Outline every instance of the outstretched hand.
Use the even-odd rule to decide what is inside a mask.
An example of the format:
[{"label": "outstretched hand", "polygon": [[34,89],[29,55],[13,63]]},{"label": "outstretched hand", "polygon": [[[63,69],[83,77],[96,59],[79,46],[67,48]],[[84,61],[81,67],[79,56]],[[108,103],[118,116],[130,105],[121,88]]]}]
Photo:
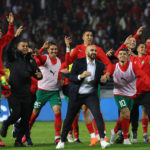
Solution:
[{"label": "outstretched hand", "polygon": [[111,47],[111,49],[107,51],[106,55],[107,57],[111,57],[114,53],[115,52]]},{"label": "outstretched hand", "polygon": [[72,41],[71,37],[65,36],[64,40],[65,40],[66,47],[70,48],[70,44]]},{"label": "outstretched hand", "polygon": [[49,46],[50,41],[46,41],[43,45],[42,47],[43,49],[47,49]]},{"label": "outstretched hand", "polygon": [[138,28],[137,32],[135,33],[140,36],[141,35],[142,35],[144,27],[145,26],[140,26],[142,27]]},{"label": "outstretched hand", "polygon": [[23,26],[20,26],[17,30],[15,34],[15,37],[18,37],[21,33],[23,30]]},{"label": "outstretched hand", "polygon": [[85,71],[81,74],[80,75],[81,80],[83,78],[85,78],[91,76],[91,73],[87,71]]},{"label": "outstretched hand", "polygon": [[37,78],[42,78],[42,73],[37,70],[36,69],[36,73],[35,74]]},{"label": "outstretched hand", "polygon": [[133,35],[129,35],[126,39],[124,43],[127,47],[128,44],[130,44],[130,39],[132,36]]},{"label": "outstretched hand", "polygon": [[9,24],[13,24],[14,22],[14,17],[12,12],[10,12],[8,17],[7,15],[6,17]]},{"label": "outstretched hand", "polygon": [[40,54],[39,50],[36,48],[34,50],[34,54],[37,56],[41,55]]},{"label": "outstretched hand", "polygon": [[59,72],[66,74],[70,73],[68,72],[70,71],[66,68],[64,69],[63,69]]}]

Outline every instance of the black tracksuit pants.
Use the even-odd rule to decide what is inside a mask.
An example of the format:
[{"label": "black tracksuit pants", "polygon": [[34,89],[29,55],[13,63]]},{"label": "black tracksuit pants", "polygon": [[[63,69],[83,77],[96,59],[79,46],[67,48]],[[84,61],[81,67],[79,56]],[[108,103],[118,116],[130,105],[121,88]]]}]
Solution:
[{"label": "black tracksuit pants", "polygon": [[142,105],[146,108],[148,115],[150,121],[150,91],[146,92],[145,92],[141,94],[137,95],[137,97],[135,99],[133,108],[131,112],[131,116],[132,130],[134,132],[136,132],[138,128],[138,124],[139,112],[139,105]]},{"label": "black tracksuit pants", "polygon": [[[34,103],[36,99],[36,94],[33,95],[32,93],[32,102],[31,103],[29,113],[31,118],[31,115],[34,107]],[[20,130],[22,125],[21,124],[21,119],[15,123],[15,127]],[[29,126],[25,134],[27,140],[28,139],[30,138],[30,131]]]},{"label": "black tracksuit pants", "polygon": [[9,125],[16,123],[16,121],[20,118],[21,118],[20,127],[20,129],[16,139],[16,141],[21,142],[21,140],[23,136],[27,130],[28,129],[28,125],[31,113],[32,101],[30,97],[19,98],[14,96],[15,95],[11,95],[8,97],[8,101],[10,110],[10,115],[7,120],[3,122],[4,126],[9,127]]},{"label": "black tracksuit pants", "polygon": [[66,117],[64,122],[63,127],[61,138],[61,141],[64,142],[66,141],[66,138],[69,131],[71,127],[73,121],[75,117],[79,111],[82,105],[84,104],[89,108],[95,119],[98,130],[101,138],[104,138],[104,124],[102,116],[99,105],[100,105],[99,103],[99,99],[97,93],[93,92],[95,93],[89,94],[78,94],[78,96],[76,100],[72,100],[71,97],[68,104],[68,107]]}]

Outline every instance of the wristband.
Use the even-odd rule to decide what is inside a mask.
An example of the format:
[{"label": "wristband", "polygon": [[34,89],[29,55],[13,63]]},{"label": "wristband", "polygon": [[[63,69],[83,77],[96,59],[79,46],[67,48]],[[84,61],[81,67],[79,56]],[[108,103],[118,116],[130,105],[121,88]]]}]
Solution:
[{"label": "wristband", "polygon": [[66,52],[70,52],[70,48],[67,47],[66,50]]}]

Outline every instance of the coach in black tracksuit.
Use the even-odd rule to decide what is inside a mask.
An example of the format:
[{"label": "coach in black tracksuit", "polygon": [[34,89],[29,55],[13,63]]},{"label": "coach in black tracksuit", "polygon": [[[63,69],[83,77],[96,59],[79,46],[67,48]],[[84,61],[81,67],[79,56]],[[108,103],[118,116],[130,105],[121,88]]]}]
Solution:
[{"label": "coach in black tracksuit", "polygon": [[[18,42],[17,47],[17,49],[12,48],[12,46],[7,50],[7,61],[8,67],[10,71],[9,83],[11,87],[11,94],[8,98],[8,101],[10,109],[10,113],[11,113],[7,120],[3,122],[2,127],[0,132],[2,137],[6,137],[7,131],[8,128],[10,124],[14,124],[20,117],[21,119],[21,128],[15,142],[14,146],[24,146],[21,142],[21,140],[25,132],[28,128],[28,124],[30,117],[30,111],[32,103],[32,95],[30,90],[31,84],[31,76],[36,77],[34,78],[41,79],[42,75],[35,61],[32,57],[30,53],[28,53],[28,44],[27,42],[22,40],[23,41]],[[15,38],[12,42],[12,45],[15,41]]]},{"label": "coach in black tracksuit", "polygon": [[[86,52],[86,58],[77,59],[74,63],[71,72],[69,76],[69,82],[70,80],[69,87],[69,100],[67,113],[66,118],[64,122],[61,138],[61,142],[65,142],[68,133],[71,127],[71,125],[76,115],[79,111],[82,105],[85,104],[90,110],[94,117],[96,121],[97,126],[101,139],[105,138],[104,137],[104,125],[99,105],[99,101],[97,89],[100,82],[101,76],[103,75],[104,69],[104,65],[99,61],[95,60],[96,55],[97,51],[95,46],[93,45],[92,45],[87,47]],[[55,148],[64,148],[58,143],[57,147]],[[105,145],[107,146],[106,147],[110,144],[109,143]]]}]

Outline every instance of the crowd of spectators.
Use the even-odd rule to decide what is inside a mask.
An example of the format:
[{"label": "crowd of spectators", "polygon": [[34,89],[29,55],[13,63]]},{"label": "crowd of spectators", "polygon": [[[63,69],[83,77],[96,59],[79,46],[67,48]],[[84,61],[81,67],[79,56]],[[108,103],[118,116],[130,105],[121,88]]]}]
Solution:
[{"label": "crowd of spectators", "polygon": [[[25,26],[24,27],[24,31],[22,35],[23,38],[29,40],[32,47],[40,48],[45,41],[50,40],[54,41],[58,44],[59,52],[59,57],[64,58],[65,49],[64,40],[64,36],[67,35],[71,36],[73,41],[72,47],[82,42],[82,33],[85,28],[91,28],[94,32],[94,40],[96,44],[102,47],[106,51],[112,48],[116,49],[127,36],[131,34],[134,34],[137,28],[143,24],[147,28],[150,24],[150,0],[0,0],[0,24],[4,24],[5,18],[8,12],[12,11],[15,17],[15,29],[21,25]],[[149,37],[149,32],[146,31],[144,35]]]}]

